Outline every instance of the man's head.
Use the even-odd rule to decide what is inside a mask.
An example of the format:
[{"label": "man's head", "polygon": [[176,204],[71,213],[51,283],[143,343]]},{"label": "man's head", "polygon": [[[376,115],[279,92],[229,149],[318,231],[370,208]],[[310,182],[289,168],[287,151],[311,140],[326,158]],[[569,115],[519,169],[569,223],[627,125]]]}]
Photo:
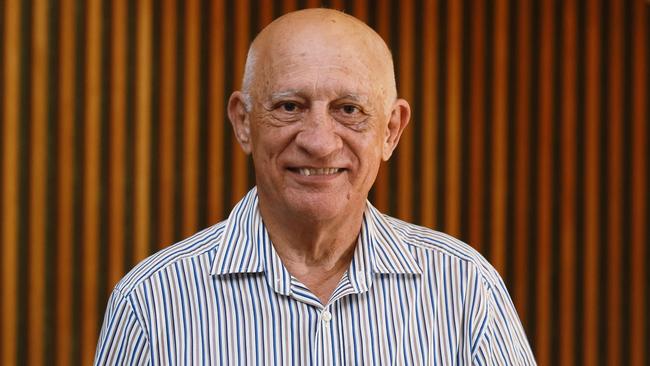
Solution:
[{"label": "man's head", "polygon": [[390,157],[410,116],[408,102],[397,98],[391,54],[380,36],[361,21],[337,11],[325,9],[309,9],[288,14],[274,21],[257,36],[249,50],[242,92],[233,93],[227,108],[238,140],[245,152],[253,155],[260,203],[290,215],[323,220],[362,212],[367,195],[376,177],[380,162]]}]

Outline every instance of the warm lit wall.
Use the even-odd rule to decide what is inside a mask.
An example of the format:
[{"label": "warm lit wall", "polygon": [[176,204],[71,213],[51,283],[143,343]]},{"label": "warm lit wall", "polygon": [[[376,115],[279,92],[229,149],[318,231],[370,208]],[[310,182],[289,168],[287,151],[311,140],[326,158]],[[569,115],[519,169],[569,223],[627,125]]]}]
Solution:
[{"label": "warm lit wall", "polygon": [[411,102],[415,115],[392,162],[382,170],[370,198],[385,212],[457,235],[485,254],[505,278],[541,365],[648,365],[650,253],[647,247],[650,222],[648,188],[650,4],[643,0],[557,0],[305,1],[5,0],[0,3],[0,208],[1,364],[90,364],[109,291],[126,271],[148,254],[224,217],[253,183],[250,161],[238,150],[225,117],[224,104],[230,92],[239,85],[246,50],[251,37],[274,17],[295,8],[323,5],[343,9],[367,21],[386,39],[394,51],[400,94]]}]

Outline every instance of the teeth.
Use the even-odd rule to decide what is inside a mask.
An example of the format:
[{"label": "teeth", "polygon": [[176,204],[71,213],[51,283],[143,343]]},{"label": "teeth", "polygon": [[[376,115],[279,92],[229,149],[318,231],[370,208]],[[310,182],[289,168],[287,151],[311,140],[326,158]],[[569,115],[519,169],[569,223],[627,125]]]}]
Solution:
[{"label": "teeth", "polygon": [[321,168],[315,169],[303,168],[299,168],[299,174],[304,176],[319,175],[330,175],[339,172],[339,168]]}]

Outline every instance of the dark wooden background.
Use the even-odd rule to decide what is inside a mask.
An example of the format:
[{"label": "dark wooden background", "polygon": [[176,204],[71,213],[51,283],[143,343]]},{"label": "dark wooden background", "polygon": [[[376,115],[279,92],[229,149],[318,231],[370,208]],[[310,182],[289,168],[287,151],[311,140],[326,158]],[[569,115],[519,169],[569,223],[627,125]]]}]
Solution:
[{"label": "dark wooden background", "polygon": [[234,141],[223,107],[230,92],[239,86],[247,47],[253,36],[276,16],[296,8],[324,6],[342,9],[368,22],[386,39],[394,53],[400,94],[412,103],[414,117],[393,160],[383,167],[370,199],[384,212],[456,235],[478,249],[497,267],[508,285],[540,365],[648,365],[650,340],[649,200],[648,189],[650,4],[643,0],[552,0],[308,1],[0,0],[0,213],[1,364],[87,364],[91,362],[108,294],[121,276],[146,255],[222,219],[254,182],[250,162]]}]

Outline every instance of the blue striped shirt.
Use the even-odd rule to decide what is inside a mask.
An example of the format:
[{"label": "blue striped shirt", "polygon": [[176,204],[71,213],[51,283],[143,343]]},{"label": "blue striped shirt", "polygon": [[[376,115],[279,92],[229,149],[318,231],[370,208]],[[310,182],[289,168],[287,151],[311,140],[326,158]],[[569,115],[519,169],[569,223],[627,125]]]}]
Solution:
[{"label": "blue striped shirt", "polygon": [[95,364],[162,365],[534,365],[535,361],[512,302],[498,273],[484,258],[469,246],[447,235],[385,216],[368,203],[352,262],[326,305],[322,304],[314,294],[287,271],[273,247],[258,210],[255,187],[234,208],[229,218],[155,254],[138,265],[117,284],[109,301],[95,356]]}]

